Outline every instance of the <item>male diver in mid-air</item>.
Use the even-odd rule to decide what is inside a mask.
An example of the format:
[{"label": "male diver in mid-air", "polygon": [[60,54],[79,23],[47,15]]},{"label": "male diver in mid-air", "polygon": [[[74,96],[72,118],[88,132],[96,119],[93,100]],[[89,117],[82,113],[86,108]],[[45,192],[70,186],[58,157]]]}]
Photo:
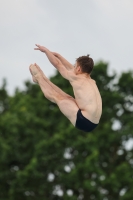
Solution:
[{"label": "male diver in mid-air", "polygon": [[89,55],[80,57],[76,59],[76,62],[74,66],[71,64],[64,58],[60,54],[53,52],[49,51],[48,49],[37,44],[35,50],[39,50],[42,52],[44,52],[51,63],[60,73],[63,77],[69,81],[73,88],[75,98],[67,94],[58,87],[51,82],[45,75],[37,64],[31,64],[29,68],[34,82],[38,83],[45,97],[52,102],[56,103],[61,111],[70,121],[74,126],[83,131],[89,132],[96,128],[99,123],[100,118],[102,113],[102,100],[98,89],[95,81],[91,77],[90,75],[94,65],[93,59],[89,57]]}]

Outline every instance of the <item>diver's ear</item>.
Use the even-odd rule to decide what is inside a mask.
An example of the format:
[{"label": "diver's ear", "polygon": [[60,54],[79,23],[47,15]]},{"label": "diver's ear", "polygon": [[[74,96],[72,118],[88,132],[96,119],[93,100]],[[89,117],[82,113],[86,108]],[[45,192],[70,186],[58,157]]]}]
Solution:
[{"label": "diver's ear", "polygon": [[80,73],[82,72],[82,70],[80,66],[77,66],[77,72]]}]

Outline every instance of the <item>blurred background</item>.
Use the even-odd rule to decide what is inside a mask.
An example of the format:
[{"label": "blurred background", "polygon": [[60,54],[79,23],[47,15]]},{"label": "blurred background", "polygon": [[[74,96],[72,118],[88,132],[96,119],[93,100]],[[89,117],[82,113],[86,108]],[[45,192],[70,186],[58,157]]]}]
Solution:
[{"label": "blurred background", "polygon": [[[132,121],[133,117],[133,68],[132,64],[133,28],[132,22],[133,14],[133,0],[88,0],[57,1],[35,0],[4,1],[0,0],[0,107],[0,200],[28,200],[33,199],[42,200],[49,199],[53,200],[68,199],[75,200],[80,199],[89,200],[113,200],[117,199],[124,200],[131,200],[133,196],[133,125]],[[66,58],[69,62],[74,63],[76,58],[82,55],[90,54],[95,63],[95,67],[91,77],[95,79],[100,91],[103,101],[103,112],[100,124],[93,132],[87,134],[74,128],[64,116],[60,112],[57,106],[45,99],[38,86],[32,83],[31,77],[28,68],[30,64],[36,62],[53,82],[66,92],[73,95],[72,89],[69,83],[60,76],[49,62],[43,53],[34,50],[35,43],[45,46],[52,51],[56,51]]]}]

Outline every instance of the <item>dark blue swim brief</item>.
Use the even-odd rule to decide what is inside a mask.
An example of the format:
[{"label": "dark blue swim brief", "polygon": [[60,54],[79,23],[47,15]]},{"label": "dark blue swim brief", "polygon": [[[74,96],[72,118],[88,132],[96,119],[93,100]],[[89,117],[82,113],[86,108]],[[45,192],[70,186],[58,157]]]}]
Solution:
[{"label": "dark blue swim brief", "polygon": [[98,124],[95,124],[93,123],[82,115],[80,108],[77,113],[77,118],[76,122],[75,127],[81,130],[86,132],[90,132],[98,126]]}]

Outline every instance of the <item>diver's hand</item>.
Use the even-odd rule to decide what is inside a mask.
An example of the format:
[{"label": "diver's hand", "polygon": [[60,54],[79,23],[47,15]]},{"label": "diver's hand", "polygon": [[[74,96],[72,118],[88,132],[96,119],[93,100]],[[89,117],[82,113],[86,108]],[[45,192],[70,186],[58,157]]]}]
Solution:
[{"label": "diver's hand", "polygon": [[48,49],[46,47],[36,44],[34,44],[38,47],[34,48],[34,50],[40,50],[40,51],[45,53]]}]

